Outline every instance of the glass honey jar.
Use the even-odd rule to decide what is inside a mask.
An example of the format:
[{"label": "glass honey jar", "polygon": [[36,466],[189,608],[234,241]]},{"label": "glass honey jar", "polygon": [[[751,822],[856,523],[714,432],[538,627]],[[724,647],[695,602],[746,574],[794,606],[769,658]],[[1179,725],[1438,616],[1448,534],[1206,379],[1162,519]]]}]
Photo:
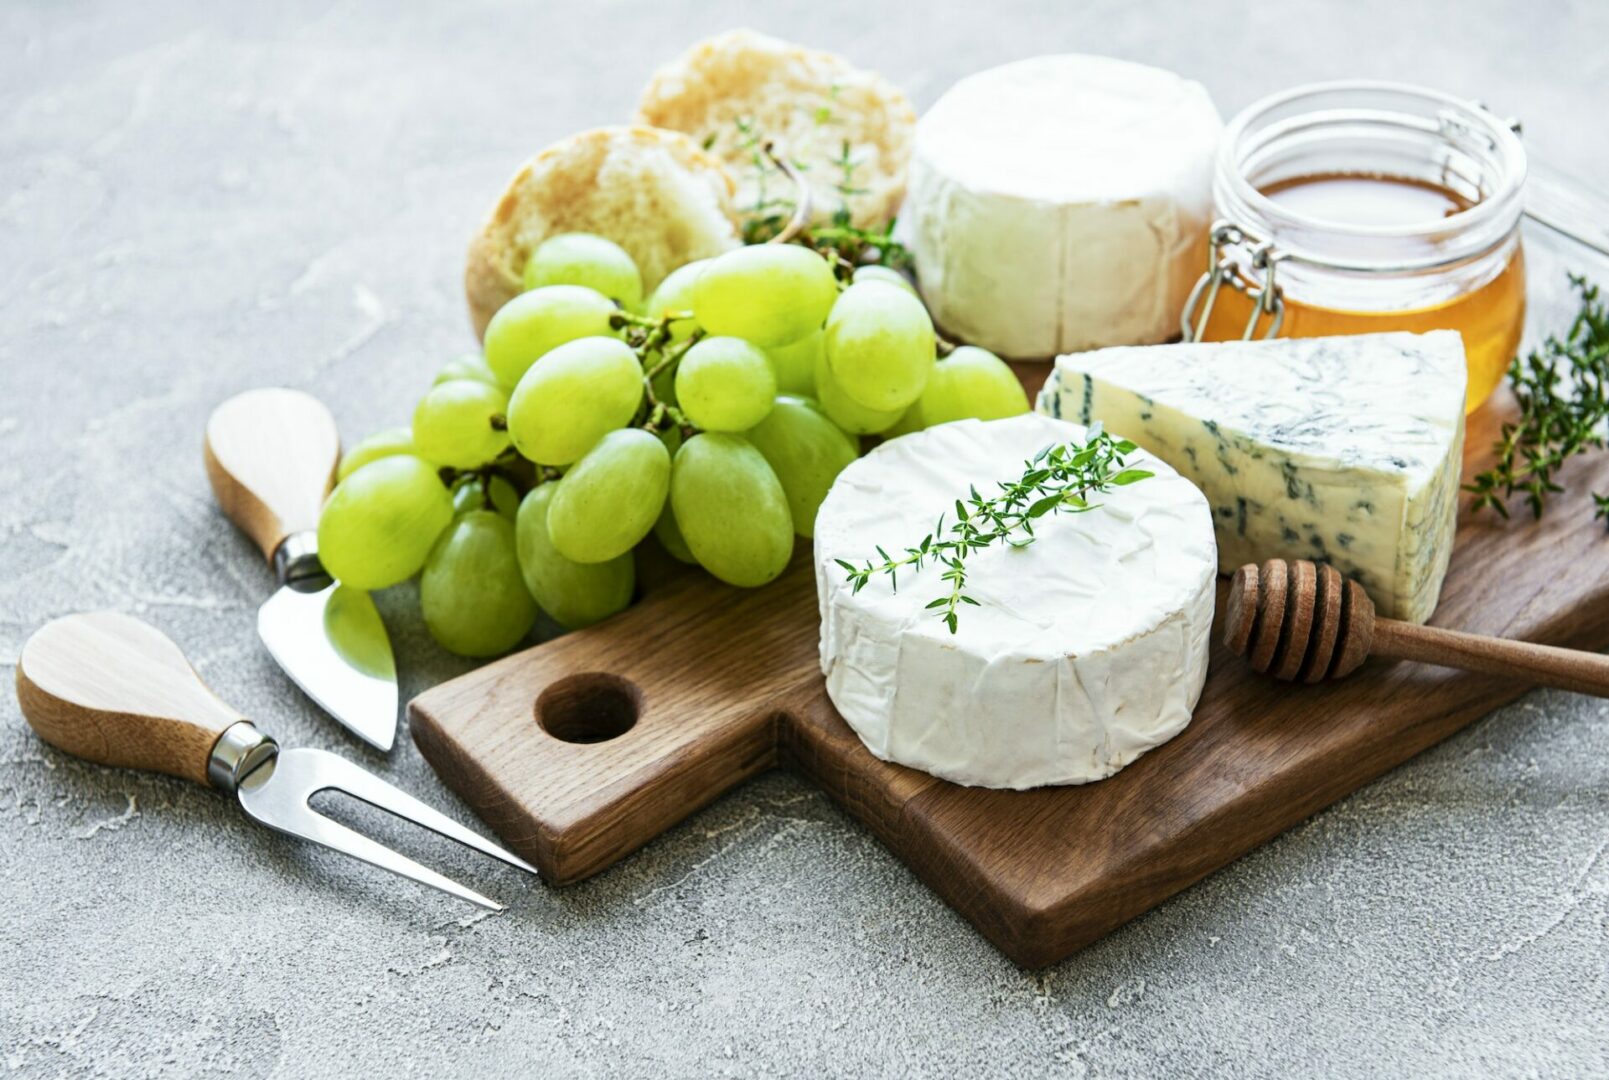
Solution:
[{"label": "glass honey jar", "polygon": [[1226,129],[1216,166],[1213,192],[1219,219],[1212,229],[1210,266],[1187,302],[1181,325],[1187,341],[1281,336],[1304,337],[1396,330],[1454,329],[1463,335],[1469,371],[1467,409],[1472,411],[1490,396],[1519,348],[1527,299],[1521,234],[1527,155],[1512,125],[1477,104],[1414,86],[1376,82],[1338,82],[1301,87],[1265,98],[1240,113]]}]

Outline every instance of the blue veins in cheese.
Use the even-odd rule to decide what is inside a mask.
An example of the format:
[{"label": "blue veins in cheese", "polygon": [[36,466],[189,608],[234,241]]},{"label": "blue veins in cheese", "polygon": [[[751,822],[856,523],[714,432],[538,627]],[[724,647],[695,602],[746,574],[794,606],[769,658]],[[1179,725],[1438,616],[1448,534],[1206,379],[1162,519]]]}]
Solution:
[{"label": "blue veins in cheese", "polygon": [[1328,562],[1364,586],[1382,615],[1417,622],[1427,621],[1435,608],[1453,545],[1464,433],[1465,356],[1458,333],[1438,330],[1429,334],[1392,333],[1309,339],[1112,348],[1060,357],[1038,400],[1039,411],[1085,425],[1097,421],[1155,454],[1200,487],[1212,506],[1221,571],[1274,557]]}]

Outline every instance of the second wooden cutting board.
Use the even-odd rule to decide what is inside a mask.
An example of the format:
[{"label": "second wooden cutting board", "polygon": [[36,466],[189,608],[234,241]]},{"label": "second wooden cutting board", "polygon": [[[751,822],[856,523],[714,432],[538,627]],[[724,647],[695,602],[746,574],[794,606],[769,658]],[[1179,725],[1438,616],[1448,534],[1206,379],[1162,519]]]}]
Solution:
[{"label": "second wooden cutting board", "polygon": [[[1413,665],[1371,663],[1349,680],[1300,688],[1257,676],[1215,644],[1208,682],[1189,728],[1110,779],[1086,786],[1010,792],[965,788],[874,759],[827,701],[817,661],[818,620],[811,559],[805,550],[777,583],[757,591],[731,589],[702,576],[684,578],[600,626],[526,650],[427,692],[409,705],[411,732],[427,760],[506,843],[559,885],[599,872],[751,776],[779,765],[795,767],[819,784],[1013,960],[1030,968],[1059,960],[1504,703],[1526,688],[1490,677]],[[1435,624],[1593,650],[1609,646],[1609,538],[1592,518],[1587,490],[1609,486],[1609,462],[1575,466],[1544,521],[1464,520]],[[1477,453],[1489,445],[1497,419],[1489,409],[1468,435]]]}]

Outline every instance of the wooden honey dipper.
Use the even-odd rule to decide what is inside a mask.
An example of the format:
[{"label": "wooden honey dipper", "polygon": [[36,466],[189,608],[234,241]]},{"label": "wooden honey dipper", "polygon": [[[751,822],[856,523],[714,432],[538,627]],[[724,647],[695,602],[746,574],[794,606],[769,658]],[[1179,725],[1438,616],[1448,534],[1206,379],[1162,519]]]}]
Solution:
[{"label": "wooden honey dipper", "polygon": [[1246,656],[1253,669],[1281,679],[1312,683],[1353,673],[1370,656],[1419,662],[1510,677],[1526,682],[1609,698],[1609,655],[1459,632],[1377,617],[1373,602],[1357,582],[1344,578],[1330,565],[1276,559],[1243,566],[1234,574],[1227,602],[1222,643],[1233,653]]}]

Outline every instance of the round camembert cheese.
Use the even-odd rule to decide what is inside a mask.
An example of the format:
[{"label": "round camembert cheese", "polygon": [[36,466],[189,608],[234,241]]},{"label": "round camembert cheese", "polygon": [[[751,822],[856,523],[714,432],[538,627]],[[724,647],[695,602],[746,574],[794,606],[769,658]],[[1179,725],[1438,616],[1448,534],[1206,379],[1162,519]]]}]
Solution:
[{"label": "round camembert cheese", "polygon": [[820,510],[815,528],[815,555],[821,623],[821,660],[830,699],[875,756],[964,784],[1016,789],[1093,781],[1109,776],[1187,726],[1206,674],[1217,568],[1213,526],[1205,496],[1161,461],[1137,451],[1128,462],[1156,475],[1099,497],[1100,508],[1082,514],[1052,514],[1035,521],[1036,541],[1024,548],[996,544],[968,555],[966,591],[978,604],[962,606],[955,635],[928,603],[949,590],[938,564],[899,574],[897,592],[886,576],[875,576],[856,593],[838,559],[862,566],[879,545],[895,555],[920,542],[944,513],[947,530],[956,504],[974,485],[985,498],[1022,474],[1024,463],[1050,444],[1085,441],[1085,428],[1032,413],[1004,420],[952,422],[884,443],[841,473]]},{"label": "round camembert cheese", "polygon": [[959,81],[918,122],[900,231],[913,254],[923,294],[934,317],[948,334],[1011,358],[1043,358],[1101,346],[1158,343],[1177,335],[1181,310],[1191,287],[1205,267],[1214,157],[1223,125],[1203,86],[1161,69],[1115,59],[1075,54],[1039,57],[990,69]]}]

